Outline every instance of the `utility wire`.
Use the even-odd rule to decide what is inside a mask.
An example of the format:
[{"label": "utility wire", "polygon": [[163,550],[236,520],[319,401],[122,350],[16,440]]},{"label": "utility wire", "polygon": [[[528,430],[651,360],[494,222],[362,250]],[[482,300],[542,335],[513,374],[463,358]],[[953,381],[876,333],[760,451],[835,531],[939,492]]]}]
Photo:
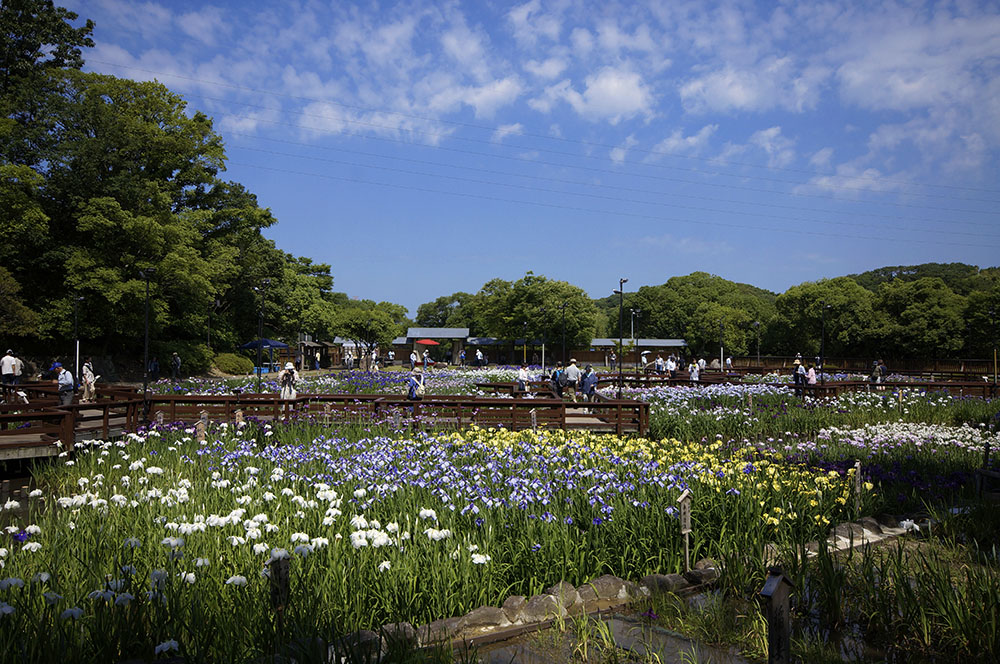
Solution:
[{"label": "utility wire", "polygon": [[[209,80],[173,73],[158,71],[132,65],[92,59],[87,62],[184,80],[196,83],[257,94],[263,94],[314,103],[325,103],[360,112],[396,116],[408,119],[492,132],[498,128],[473,123],[409,114],[398,111],[349,104],[333,100],[316,98]],[[704,157],[661,150],[655,150],[633,147],[633,151],[654,156],[666,156],[726,166],[746,167],[816,176],[825,175],[811,170],[730,161],[718,158]],[[837,175],[832,177],[862,182],[874,182],[917,187],[932,187],[950,190],[1000,194],[1000,190],[938,183],[860,176]],[[579,145],[590,148],[617,149],[621,146],[525,132],[518,134],[527,137]],[[842,187],[862,191],[869,191],[867,187]],[[936,196],[912,191],[910,195]],[[983,199],[979,202],[1000,203],[1000,201]],[[804,184],[799,182],[774,180],[792,184]],[[519,149],[531,149],[521,145]]]}]

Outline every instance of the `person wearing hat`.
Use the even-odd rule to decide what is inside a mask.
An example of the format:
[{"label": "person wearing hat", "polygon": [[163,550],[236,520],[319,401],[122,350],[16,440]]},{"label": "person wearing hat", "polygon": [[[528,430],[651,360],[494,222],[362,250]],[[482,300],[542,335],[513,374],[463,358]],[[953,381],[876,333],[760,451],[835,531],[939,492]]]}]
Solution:
[{"label": "person wearing hat", "polygon": [[569,393],[574,403],[577,401],[577,391],[582,373],[578,366],[576,358],[571,358],[569,364],[564,371],[565,379],[564,393]]},{"label": "person wearing hat", "polygon": [[598,377],[591,364],[587,364],[580,380],[581,388],[581,392],[585,401],[590,402],[595,400]]},{"label": "person wearing hat", "polygon": [[804,384],[805,372],[800,359],[795,359],[792,368],[792,380],[796,396],[802,396],[802,385]]},{"label": "person wearing hat", "polygon": [[425,391],[424,378],[422,368],[416,365],[412,370],[407,382],[407,399],[412,401],[421,400]]},{"label": "person wearing hat", "polygon": [[2,376],[2,385],[13,385],[14,383],[15,368],[16,362],[12,349],[8,349],[5,355],[0,360],[0,376]]},{"label": "person wearing hat", "polygon": [[57,377],[54,382],[57,386],[60,406],[67,406],[72,403],[75,387],[73,375],[58,362],[55,362],[51,368],[57,372]]},{"label": "person wearing hat", "polygon": [[297,395],[296,386],[299,376],[292,362],[286,362],[283,370],[279,372],[277,379],[281,390],[280,395],[282,400],[288,400],[295,399]]},{"label": "person wearing hat", "polygon": [[181,359],[177,352],[173,352],[170,361],[171,376],[172,380],[178,380],[180,373],[181,363]]},{"label": "person wearing hat", "polygon": [[527,368],[527,364],[522,362],[519,368],[517,376],[517,391],[523,393],[527,391],[527,384],[529,377]]}]

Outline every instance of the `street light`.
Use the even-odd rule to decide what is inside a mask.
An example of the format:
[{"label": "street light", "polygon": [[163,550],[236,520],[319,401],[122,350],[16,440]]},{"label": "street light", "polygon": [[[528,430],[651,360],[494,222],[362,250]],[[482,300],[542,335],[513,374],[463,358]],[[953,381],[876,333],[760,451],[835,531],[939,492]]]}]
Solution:
[{"label": "street light", "polygon": [[820,302],[822,306],[821,311],[821,338],[820,361],[820,376],[821,384],[825,384],[824,370],[825,364],[825,321],[826,313],[831,307],[831,305],[826,304],[825,300]]},{"label": "street light", "polygon": [[526,354],[527,346],[527,333],[528,323],[526,319],[523,323],[523,363],[527,364]]},{"label": "street light", "polygon": [[[757,342],[757,364],[758,368],[761,368],[761,364],[760,355],[760,321],[754,321],[753,325],[755,329],[756,336]],[[763,374],[763,370],[761,369],[761,373]]]},{"label": "street light", "polygon": [[261,286],[257,289],[261,295],[259,306],[257,362],[257,394],[261,393],[262,352],[263,336],[263,310],[266,287],[270,284],[270,279],[264,278],[261,282]]},{"label": "street light", "polygon": [[76,296],[73,300],[74,322],[75,355],[74,376],[74,380],[79,384],[80,377],[79,372],[80,344],[78,330],[78,305],[84,298],[81,296]]},{"label": "street light", "polygon": [[641,362],[640,358],[639,347],[635,337],[634,326],[634,321],[636,317],[641,315],[641,309],[630,309],[630,337],[635,346],[636,354],[636,374],[640,374],[640,366]]},{"label": "street light", "polygon": [[218,299],[214,299],[212,307],[209,309],[208,316],[207,344],[210,351],[211,349],[211,325],[212,315],[221,305],[221,301]]},{"label": "street light", "polygon": [[144,376],[143,385],[143,399],[144,403],[143,412],[143,419],[148,421],[149,410],[148,391],[149,357],[149,280],[156,272],[156,268],[150,267],[139,271],[140,276],[145,280],[145,306],[144,359],[143,372]]},{"label": "street light", "polygon": [[997,321],[995,308],[991,307],[990,312],[991,326],[992,328],[994,364],[994,388],[993,392],[995,398],[997,387]]},{"label": "street light", "polygon": [[[619,313],[619,350],[624,356],[623,335],[623,292],[624,294],[623,286],[629,279],[623,277],[620,281],[620,286],[618,290],[612,291],[616,294],[619,294],[620,298]],[[623,381],[623,372],[622,367],[624,358],[619,358],[619,375],[617,397],[620,401],[622,397]]]},{"label": "street light", "polygon": [[720,336],[719,340],[720,348],[720,370],[725,373],[724,352],[723,338],[724,330],[724,320],[720,318],[719,326],[719,330]]},{"label": "street light", "polygon": [[565,314],[567,303],[563,302],[558,308],[562,310],[562,360],[564,367],[567,363],[566,344],[566,333]]}]

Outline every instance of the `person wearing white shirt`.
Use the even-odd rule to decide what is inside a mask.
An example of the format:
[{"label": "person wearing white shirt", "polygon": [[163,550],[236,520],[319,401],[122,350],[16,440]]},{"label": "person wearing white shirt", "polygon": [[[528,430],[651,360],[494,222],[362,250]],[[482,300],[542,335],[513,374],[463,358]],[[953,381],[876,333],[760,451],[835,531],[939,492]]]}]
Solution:
[{"label": "person wearing white shirt", "polygon": [[0,360],[0,376],[2,376],[2,384],[7,385],[13,385],[14,383],[16,360],[13,354],[13,350],[8,349],[5,355]]}]

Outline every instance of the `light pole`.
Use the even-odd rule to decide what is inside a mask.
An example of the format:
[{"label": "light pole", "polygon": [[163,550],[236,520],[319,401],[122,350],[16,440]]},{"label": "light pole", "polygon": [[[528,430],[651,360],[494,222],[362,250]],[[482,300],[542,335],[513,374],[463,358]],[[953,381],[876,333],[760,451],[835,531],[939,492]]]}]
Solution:
[{"label": "light pole", "polygon": [[640,374],[640,365],[641,363],[639,346],[635,337],[634,325],[634,321],[637,316],[641,315],[641,309],[630,309],[630,338],[635,345],[636,357],[636,374]]},{"label": "light pole", "polygon": [[143,385],[143,419],[148,421],[149,410],[148,391],[149,357],[149,279],[157,272],[155,268],[149,267],[139,271],[140,276],[144,279],[145,283],[144,334],[144,359],[143,372],[144,376]]},{"label": "light pole", "polygon": [[821,384],[825,384],[824,370],[825,364],[825,322],[826,312],[832,307],[824,301],[821,301],[821,337],[820,360],[820,378]]},{"label": "light pole", "polygon": [[546,367],[545,358],[546,343],[545,328],[545,318],[546,308],[540,305],[539,309],[538,320],[542,322],[539,329],[541,345],[542,346],[541,353],[541,360],[542,374],[545,374]]},{"label": "light pole", "polygon": [[612,291],[620,296],[619,313],[619,350],[622,355],[618,362],[619,375],[617,397],[620,401],[622,397],[623,381],[623,372],[622,368],[624,356],[623,335],[623,313],[624,309],[623,304],[623,285],[629,280],[623,277],[620,281],[620,286],[618,290]]},{"label": "light pole", "polygon": [[528,340],[527,342],[527,336],[528,322],[524,320],[523,325],[523,363],[527,365],[526,353]]},{"label": "light pole", "polygon": [[757,344],[757,366],[761,369],[761,373],[763,374],[763,370],[761,366],[760,353],[760,320],[754,321],[753,325],[755,329]]},{"label": "light pole", "polygon": [[724,320],[720,319],[719,325],[720,339],[719,337],[720,351],[720,370],[725,373],[724,352],[724,346],[723,344],[724,340],[723,336],[724,332]]},{"label": "light pole", "polygon": [[566,311],[567,303],[563,302],[559,307],[562,312],[562,361],[565,368],[567,360],[566,347]]},{"label": "light pole", "polygon": [[997,328],[996,309],[991,307],[990,314],[993,341],[994,377],[993,383],[994,385],[994,397],[996,396],[997,382]]},{"label": "light pole", "polygon": [[74,322],[74,328],[75,350],[74,354],[75,358],[74,371],[74,380],[79,384],[80,377],[79,372],[80,344],[78,329],[78,305],[84,298],[81,296],[75,296],[73,300]]},{"label": "light pole", "polygon": [[258,289],[261,295],[259,306],[258,329],[257,366],[257,394],[261,393],[262,352],[263,338],[263,310],[266,288],[269,284],[270,280],[265,278],[261,280],[261,285]]}]

